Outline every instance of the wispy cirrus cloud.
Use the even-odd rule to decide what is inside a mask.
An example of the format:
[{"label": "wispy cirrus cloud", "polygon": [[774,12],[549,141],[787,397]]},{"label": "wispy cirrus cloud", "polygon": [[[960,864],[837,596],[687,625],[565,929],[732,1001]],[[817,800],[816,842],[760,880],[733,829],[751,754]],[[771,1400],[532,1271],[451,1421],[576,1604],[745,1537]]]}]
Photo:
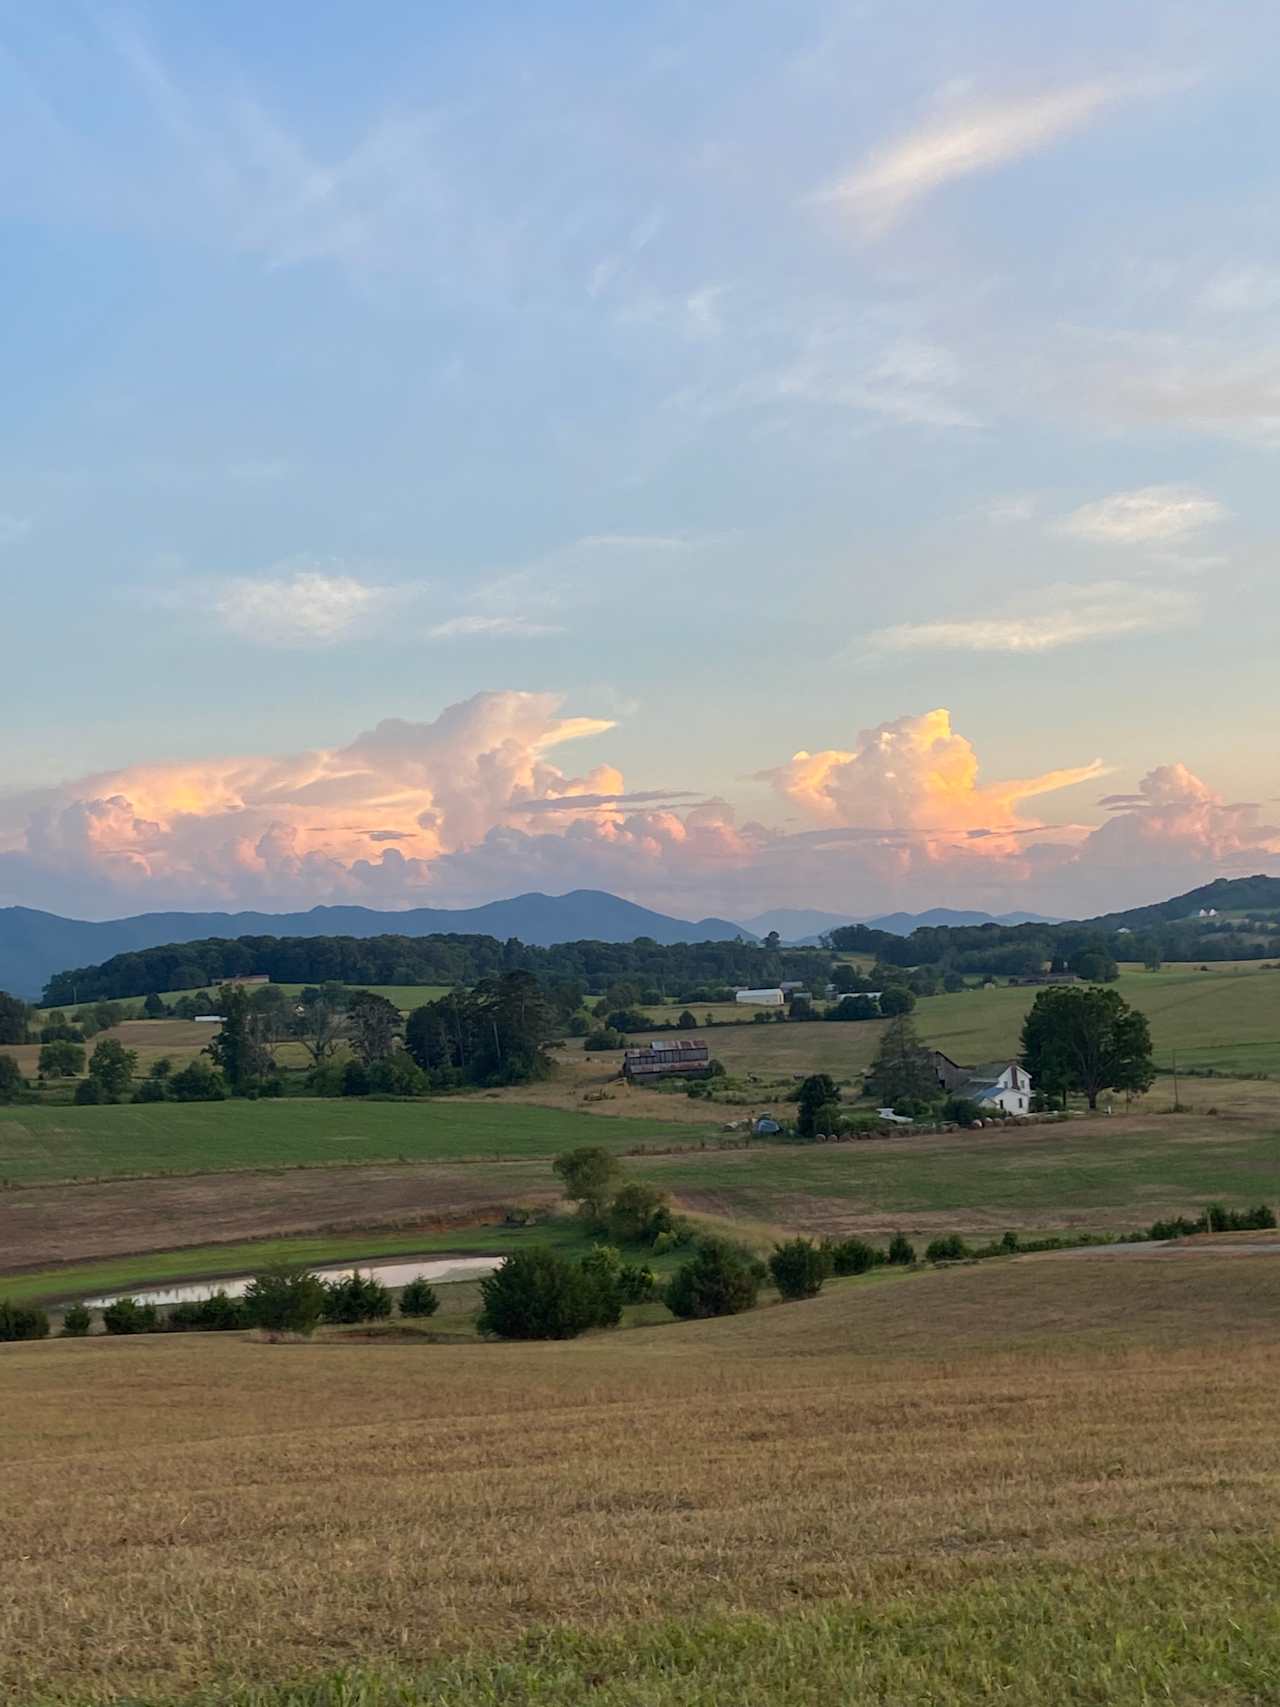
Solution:
[{"label": "wispy cirrus cloud", "polygon": [[948,651],[983,653],[1039,654],[1089,641],[1170,630],[1192,622],[1200,607],[1194,595],[1183,590],[1113,581],[1050,586],[1035,598],[995,614],[892,625],[870,635],[867,649],[873,654]]},{"label": "wispy cirrus cloud", "polygon": [[970,104],[928,121],[870,153],[855,169],[808,199],[835,205],[847,212],[868,239],[883,236],[908,213],[914,204],[950,183],[977,173],[992,171],[1038,151],[1085,126],[1110,107],[1163,92],[1185,80],[1154,78],[1100,79],[1024,97]]},{"label": "wispy cirrus cloud", "polygon": [[212,610],[226,630],[237,637],[261,645],[283,648],[330,646],[363,629],[401,595],[397,589],[363,580],[352,574],[328,572],[320,569],[299,569],[285,575],[232,578],[212,598]]},{"label": "wispy cirrus cloud", "polygon": [[1190,486],[1155,485],[1117,493],[1079,507],[1054,525],[1054,531],[1094,543],[1125,546],[1168,546],[1178,544],[1230,516],[1226,506],[1210,495]]},{"label": "wispy cirrus cloud", "polygon": [[428,632],[430,638],[440,640],[469,638],[544,637],[565,632],[561,625],[538,622],[522,616],[468,614],[453,617],[431,627]]}]

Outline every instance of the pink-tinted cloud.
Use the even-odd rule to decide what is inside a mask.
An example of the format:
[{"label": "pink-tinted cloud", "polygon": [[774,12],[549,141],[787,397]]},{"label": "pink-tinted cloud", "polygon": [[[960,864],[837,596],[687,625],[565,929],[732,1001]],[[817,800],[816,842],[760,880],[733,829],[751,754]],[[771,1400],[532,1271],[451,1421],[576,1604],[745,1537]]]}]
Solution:
[{"label": "pink-tinted cloud", "polygon": [[1105,797],[1112,815],[1098,827],[1046,822],[1031,803],[1102,773],[1099,761],[1021,779],[985,781],[975,749],[940,708],[861,731],[847,746],[802,753],[764,772],[793,820],[798,812],[810,827],[786,831],[740,820],[731,803],[654,788],[627,792],[621,772],[605,761],[577,774],[556,762],[565,746],[609,732],[608,721],[565,715],[555,695],[494,691],[449,707],[430,723],[389,719],[342,747],[295,754],[141,764],[0,804],[0,900],[96,916],[169,907],[288,908],[344,899],[384,907],[464,904],[530,889],[604,888],[686,915],[741,915],[785,902],[867,914],[903,905],[1028,906],[1051,912],[1097,911],[1175,892],[1220,871],[1264,868],[1280,851],[1280,830],[1262,823],[1257,806],[1226,803],[1182,765],[1160,765],[1130,793]]}]

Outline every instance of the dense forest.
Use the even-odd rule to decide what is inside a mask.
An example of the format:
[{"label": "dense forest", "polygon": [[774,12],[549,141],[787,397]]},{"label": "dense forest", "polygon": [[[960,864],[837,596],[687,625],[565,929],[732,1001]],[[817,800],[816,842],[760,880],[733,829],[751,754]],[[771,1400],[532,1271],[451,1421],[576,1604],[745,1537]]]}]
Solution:
[{"label": "dense forest", "polygon": [[840,951],[872,954],[883,963],[903,967],[936,966],[965,975],[1030,976],[1045,966],[1092,975],[1088,967],[1097,957],[1145,963],[1263,959],[1280,956],[1280,878],[1256,877],[1218,881],[1164,902],[1084,921],[1049,924],[943,926],[919,927],[908,936],[898,936],[858,924],[831,931],[828,941]]},{"label": "dense forest", "polygon": [[478,936],[242,937],[170,945],[116,955],[99,966],[69,970],[51,978],[44,995],[45,1006],[72,1006],[92,1001],[214,987],[228,977],[263,972],[275,982],[314,984],[471,986],[483,978],[514,971],[578,979],[594,994],[623,978],[639,979],[664,995],[686,997],[699,988],[775,984],[780,980],[826,980],[832,957],[822,949],[776,949],[734,940],[662,945],[644,937],[630,943],[584,941],[542,947]]},{"label": "dense forest", "polygon": [[[578,941],[543,947],[481,935],[214,938],[118,954],[100,965],[57,973],[45,989],[45,1006],[60,1006],[179,990],[208,989],[237,974],[265,973],[275,982],[471,987],[482,979],[513,971],[580,980],[593,995],[622,979],[638,979],[662,995],[692,999],[700,989],[774,985],[783,979],[825,984],[833,961],[829,950],[732,941],[662,944],[644,936],[628,943]],[[837,928],[827,939],[832,950],[868,954],[887,967],[930,967],[964,976],[1021,977],[1049,967],[1097,978],[1113,962],[1213,961],[1280,957],[1280,879],[1261,876],[1215,882],[1162,903],[1082,922],[920,927],[906,937],[860,924]]]}]

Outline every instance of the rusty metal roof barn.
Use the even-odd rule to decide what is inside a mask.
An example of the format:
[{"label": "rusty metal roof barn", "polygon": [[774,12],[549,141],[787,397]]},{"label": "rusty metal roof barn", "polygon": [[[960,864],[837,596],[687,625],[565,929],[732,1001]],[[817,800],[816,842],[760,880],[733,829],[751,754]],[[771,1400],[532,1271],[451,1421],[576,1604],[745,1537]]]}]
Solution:
[{"label": "rusty metal roof barn", "polygon": [[670,1074],[706,1073],[709,1065],[710,1054],[708,1045],[704,1041],[690,1039],[668,1040],[652,1040],[648,1045],[629,1048],[624,1051],[623,1072],[627,1078],[654,1078]]}]

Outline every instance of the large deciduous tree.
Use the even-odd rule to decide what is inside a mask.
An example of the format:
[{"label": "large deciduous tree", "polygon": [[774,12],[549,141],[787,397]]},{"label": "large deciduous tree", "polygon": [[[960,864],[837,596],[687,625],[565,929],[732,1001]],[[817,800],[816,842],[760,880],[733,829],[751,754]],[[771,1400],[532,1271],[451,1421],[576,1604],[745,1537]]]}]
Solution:
[{"label": "large deciduous tree", "polygon": [[1045,989],[1038,993],[1022,1029],[1022,1061],[1040,1090],[1055,1096],[1074,1091],[1086,1096],[1090,1109],[1096,1108],[1099,1094],[1104,1090],[1144,1092],[1155,1078],[1148,1019],[1111,988],[1070,986]]},{"label": "large deciduous tree", "polygon": [[562,1183],[566,1197],[577,1204],[580,1212],[593,1221],[603,1221],[607,1205],[621,1176],[621,1166],[615,1155],[601,1146],[583,1146],[557,1156],[553,1163],[553,1170]]},{"label": "large deciduous tree", "polygon": [[107,1038],[98,1043],[89,1061],[89,1076],[105,1099],[116,1099],[126,1094],[137,1067],[137,1052],[124,1047],[118,1040]]},{"label": "large deciduous tree", "polygon": [[222,1025],[206,1051],[220,1070],[234,1095],[239,1094],[260,1081],[271,1065],[271,1059],[263,1034],[262,1016],[255,1010],[253,998],[245,988],[233,985],[224,987],[219,994],[219,1010],[222,1016]]},{"label": "large deciduous tree", "polygon": [[367,1067],[387,1059],[394,1051],[403,1024],[400,1011],[391,1001],[370,991],[360,991],[351,999],[347,1014],[351,1046],[358,1059]]}]

